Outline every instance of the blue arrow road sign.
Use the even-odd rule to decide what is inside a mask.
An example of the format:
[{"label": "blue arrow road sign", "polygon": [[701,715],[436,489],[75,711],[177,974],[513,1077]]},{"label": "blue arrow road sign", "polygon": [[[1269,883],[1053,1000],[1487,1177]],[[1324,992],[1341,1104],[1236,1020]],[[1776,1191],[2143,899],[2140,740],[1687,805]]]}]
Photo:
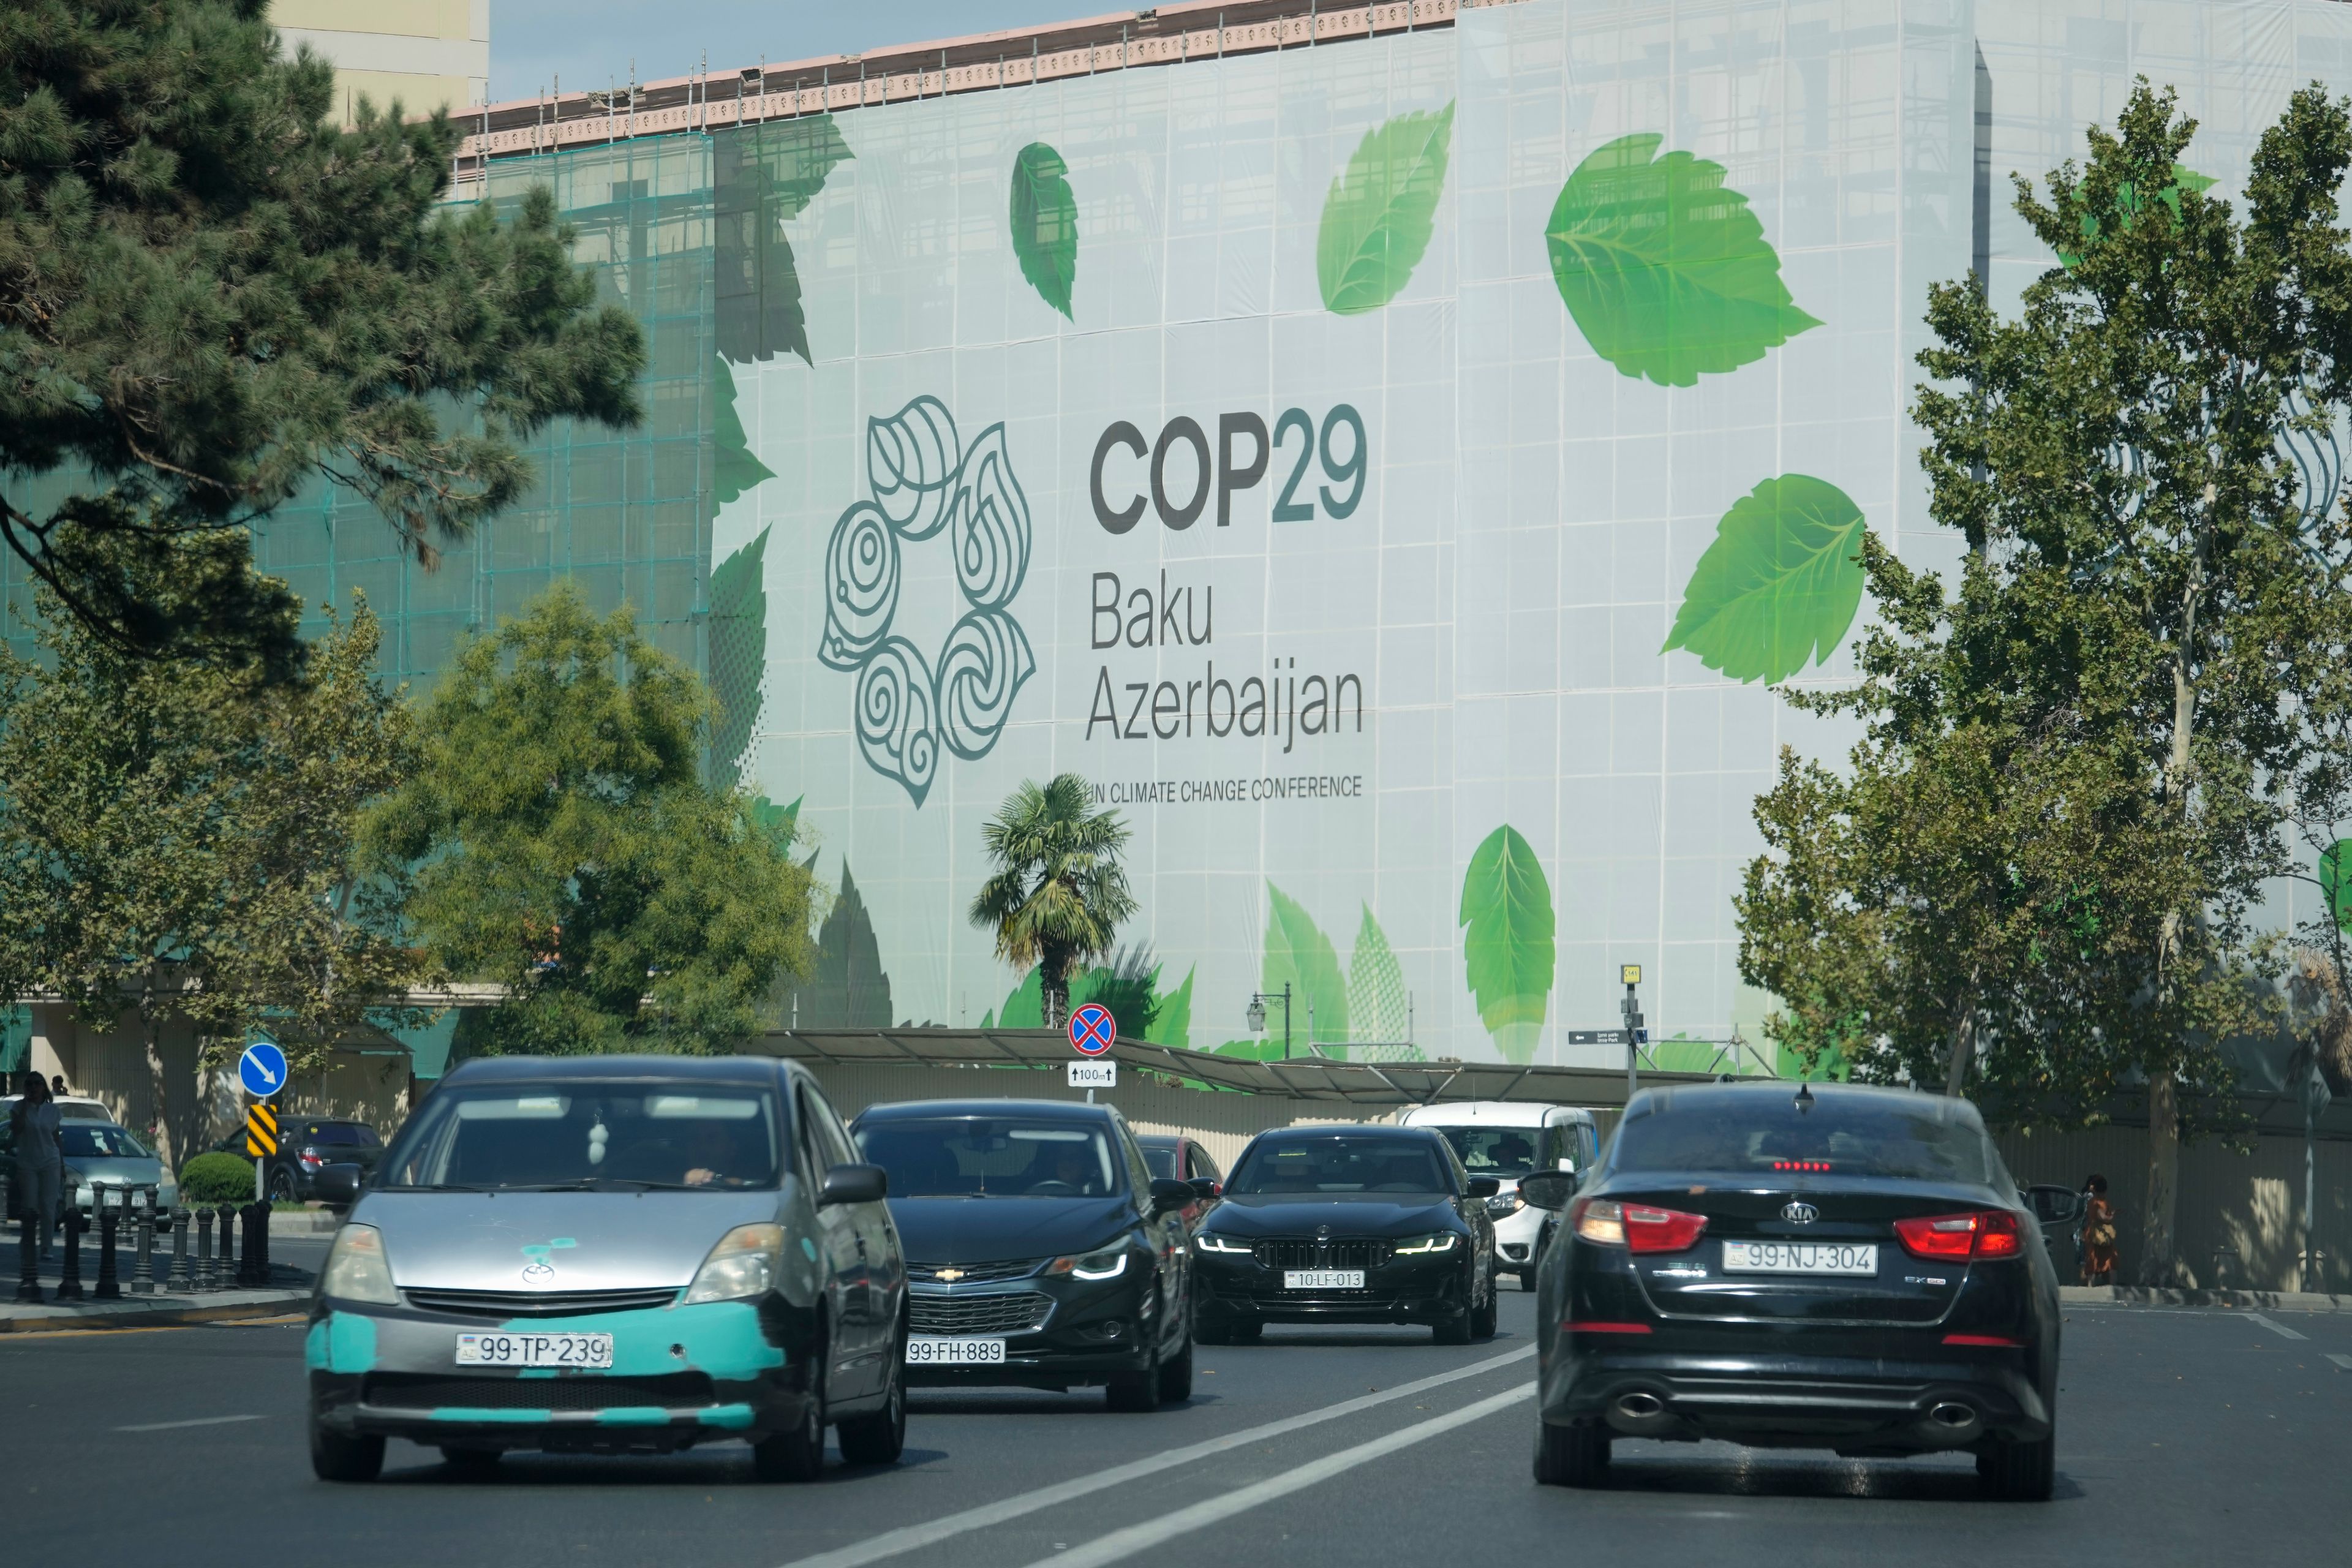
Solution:
[{"label": "blue arrow road sign", "polygon": [[284,1088],[288,1074],[287,1059],[281,1048],[273,1043],[264,1040],[249,1044],[239,1059],[238,1068],[241,1084],[247,1092],[257,1098],[268,1099]]},{"label": "blue arrow road sign", "polygon": [[1076,1009],[1070,1016],[1067,1030],[1071,1043],[1077,1051],[1088,1057],[1097,1057],[1109,1049],[1116,1040],[1116,1024],[1108,1009],[1097,1004],[1089,1003]]}]

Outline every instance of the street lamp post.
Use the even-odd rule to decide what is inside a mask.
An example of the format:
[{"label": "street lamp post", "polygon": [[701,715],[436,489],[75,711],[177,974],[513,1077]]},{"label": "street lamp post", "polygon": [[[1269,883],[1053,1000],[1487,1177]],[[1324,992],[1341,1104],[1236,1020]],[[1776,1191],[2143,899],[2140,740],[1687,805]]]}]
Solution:
[{"label": "street lamp post", "polygon": [[1624,986],[1624,996],[1621,1005],[1627,1049],[1627,1075],[1626,1096],[1629,1104],[1637,1088],[1637,1044],[1643,1023],[1636,991],[1643,976],[1640,964],[1622,964],[1621,979]]},{"label": "street lamp post", "polygon": [[1245,1015],[1248,1026],[1253,1033],[1264,1033],[1266,1019],[1265,1004],[1278,1001],[1283,1009],[1284,1024],[1284,1058],[1286,1062],[1290,1057],[1291,1037],[1291,1007],[1292,987],[1286,981],[1280,994],[1254,993]]}]

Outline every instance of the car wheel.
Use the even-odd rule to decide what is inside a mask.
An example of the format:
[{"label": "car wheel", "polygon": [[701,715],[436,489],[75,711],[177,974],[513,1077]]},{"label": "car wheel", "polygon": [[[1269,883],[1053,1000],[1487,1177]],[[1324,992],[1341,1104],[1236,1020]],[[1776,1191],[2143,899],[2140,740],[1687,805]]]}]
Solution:
[{"label": "car wheel", "polygon": [[1158,1384],[1160,1401],[1168,1403],[1182,1403],[1188,1401],[1192,1394],[1194,1373],[1194,1339],[1189,1333],[1181,1350],[1175,1358],[1163,1362],[1159,1369]]},{"label": "car wheel", "polygon": [[1465,1308],[1448,1314],[1433,1325],[1434,1342],[1443,1345],[1465,1345],[1472,1342],[1472,1309]]},{"label": "car wheel", "polygon": [[484,1480],[495,1476],[502,1455],[499,1449],[445,1445],[439,1447],[445,1465],[457,1479],[467,1480]]},{"label": "car wheel", "polygon": [[1158,1409],[1161,1402],[1161,1365],[1155,1351],[1151,1363],[1140,1371],[1114,1373],[1107,1380],[1107,1404],[1112,1410],[1131,1413],[1150,1413]]},{"label": "car wheel", "polygon": [[827,1417],[824,1382],[830,1354],[829,1339],[820,1331],[809,1349],[810,1386],[800,1420],[794,1427],[753,1444],[754,1474],[762,1481],[803,1482],[818,1479],[824,1466]]},{"label": "car wheel", "polygon": [[881,1409],[867,1415],[842,1419],[835,1426],[845,1462],[864,1466],[894,1464],[900,1458],[905,1446],[906,1422],[902,1347],[898,1363],[892,1368],[886,1402]]},{"label": "car wheel", "polygon": [[373,1480],[381,1472],[387,1440],[380,1436],[347,1436],[329,1430],[313,1416],[310,1425],[310,1447],[314,1473],[320,1479],[332,1482],[353,1483]]},{"label": "car wheel", "polygon": [[1492,1339],[1496,1331],[1498,1313],[1498,1281],[1491,1279],[1483,1305],[1472,1309],[1468,1328],[1470,1340],[1482,1342]]},{"label": "car wheel", "polygon": [[2054,1491],[2054,1436],[2035,1441],[1990,1443],[1977,1453],[1977,1468],[1983,1492],[1995,1500],[2011,1501],[2048,1501]]},{"label": "car wheel", "polygon": [[1519,1287],[1523,1293],[1533,1293],[1538,1289],[1537,1269],[1530,1268],[1519,1271],[1517,1277]]},{"label": "car wheel", "polygon": [[275,1204],[290,1204],[296,1201],[296,1193],[291,1172],[282,1167],[272,1174],[268,1188],[269,1198]]},{"label": "car wheel", "polygon": [[1594,1488],[1606,1482],[1612,1442],[1607,1427],[1597,1426],[1559,1426],[1538,1421],[1534,1459],[1534,1477],[1538,1484],[1579,1488]]},{"label": "car wheel", "polygon": [[1229,1327],[1206,1318],[1196,1321],[1193,1331],[1193,1342],[1200,1344],[1221,1345],[1231,1342],[1232,1335]]}]

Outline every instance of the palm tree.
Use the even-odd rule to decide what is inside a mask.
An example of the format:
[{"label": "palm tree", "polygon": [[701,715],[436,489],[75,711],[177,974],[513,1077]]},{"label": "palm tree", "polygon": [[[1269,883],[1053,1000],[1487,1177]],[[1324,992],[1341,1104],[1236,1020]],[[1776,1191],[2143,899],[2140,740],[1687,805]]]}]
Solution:
[{"label": "palm tree", "polygon": [[1071,971],[1110,952],[1118,926],[1138,910],[1118,860],[1129,834],[1114,811],[1091,811],[1091,791],[1081,776],[1064,773],[1043,786],[1025,781],[982,829],[984,845],[998,868],[974,900],[969,915],[974,926],[995,930],[997,956],[1016,966],[1038,964],[1045,1026],[1059,1027],[1066,1015]]}]

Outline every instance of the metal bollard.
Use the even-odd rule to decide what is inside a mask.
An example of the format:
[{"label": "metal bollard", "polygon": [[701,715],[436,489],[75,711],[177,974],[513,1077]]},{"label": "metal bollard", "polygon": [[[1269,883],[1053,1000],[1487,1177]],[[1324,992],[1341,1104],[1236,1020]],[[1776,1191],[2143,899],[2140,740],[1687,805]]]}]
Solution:
[{"label": "metal bollard", "polygon": [[192,1288],[188,1253],[188,1236],[193,1213],[183,1205],[173,1211],[173,1253],[171,1269],[164,1287],[166,1291],[174,1294],[188,1294]]},{"label": "metal bollard", "polygon": [[37,1226],[29,1212],[19,1213],[19,1278],[15,1296],[16,1300],[22,1303],[39,1303],[46,1300],[38,1283],[38,1252],[42,1238]]},{"label": "metal bollard", "polygon": [[94,1189],[94,1198],[99,1209],[100,1258],[98,1277],[91,1299],[101,1300],[120,1300],[122,1295],[118,1276],[116,1245],[119,1224],[119,1213],[116,1205],[106,1201],[104,1190]]},{"label": "metal bollard", "polygon": [[210,1205],[195,1212],[195,1222],[199,1227],[199,1254],[194,1289],[200,1293],[215,1290],[216,1283],[214,1242],[215,1211]]},{"label": "metal bollard", "polygon": [[150,1199],[138,1205],[132,1293],[138,1295],[153,1295],[156,1290],[152,1269],[155,1215],[152,1196],[142,1191],[142,1197]]},{"label": "metal bollard", "polygon": [[272,1268],[269,1255],[270,1224],[274,1205],[266,1197],[256,1205],[258,1223],[255,1247],[255,1285],[267,1289],[271,1281]]},{"label": "metal bollard", "polygon": [[223,1204],[216,1208],[219,1229],[218,1260],[214,1280],[214,1289],[229,1289],[232,1285],[235,1275],[233,1246],[235,1234],[235,1211],[233,1205]]},{"label": "metal bollard", "polygon": [[242,1228],[236,1283],[243,1288],[250,1289],[256,1285],[254,1263],[257,1240],[257,1204],[249,1203],[239,1206],[239,1217]]},{"label": "metal bollard", "polygon": [[80,1277],[79,1239],[84,1224],[77,1203],[68,1197],[64,1217],[64,1237],[60,1283],[56,1293],[58,1300],[80,1300],[86,1298]]}]

